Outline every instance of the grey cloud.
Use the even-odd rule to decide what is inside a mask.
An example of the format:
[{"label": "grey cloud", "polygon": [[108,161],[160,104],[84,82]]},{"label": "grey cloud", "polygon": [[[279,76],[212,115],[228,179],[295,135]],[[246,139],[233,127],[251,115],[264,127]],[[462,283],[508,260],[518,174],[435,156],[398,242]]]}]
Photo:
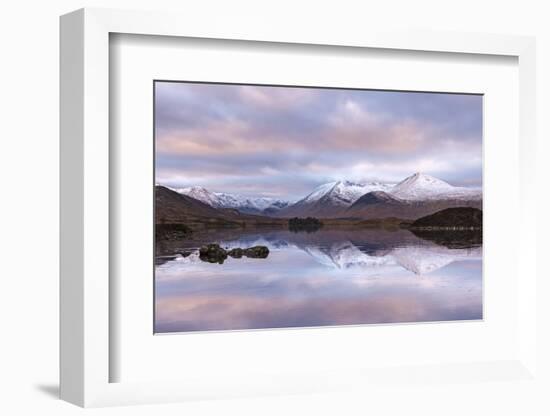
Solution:
[{"label": "grey cloud", "polygon": [[481,185],[482,96],[468,95],[294,88],[174,83],[156,83],[156,156],[157,176],[171,186],[212,185],[226,191],[258,192],[263,189],[263,194],[284,193],[296,198],[319,183],[353,176],[391,181],[401,178],[417,170],[423,170],[457,185],[476,186]]}]

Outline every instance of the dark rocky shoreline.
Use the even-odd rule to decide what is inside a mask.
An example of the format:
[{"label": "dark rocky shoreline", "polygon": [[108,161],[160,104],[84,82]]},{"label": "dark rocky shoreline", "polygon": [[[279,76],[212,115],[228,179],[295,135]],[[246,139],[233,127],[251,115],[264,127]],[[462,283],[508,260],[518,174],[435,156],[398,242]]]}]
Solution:
[{"label": "dark rocky shoreline", "polygon": [[478,209],[469,207],[458,207],[456,208],[448,208],[426,216],[417,219],[408,225],[407,228],[425,231],[452,231],[481,230],[482,226],[482,211]]}]

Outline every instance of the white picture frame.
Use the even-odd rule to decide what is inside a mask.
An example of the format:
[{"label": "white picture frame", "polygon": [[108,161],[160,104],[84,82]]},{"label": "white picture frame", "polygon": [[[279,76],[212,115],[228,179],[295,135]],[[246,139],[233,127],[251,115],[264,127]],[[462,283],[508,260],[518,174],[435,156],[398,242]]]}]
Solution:
[{"label": "white picture frame", "polygon": [[[270,394],[331,391],[342,387],[342,379],[361,387],[394,380],[433,380],[436,375],[445,379],[478,382],[492,372],[517,380],[536,377],[536,258],[536,217],[532,214],[537,206],[533,191],[535,172],[535,43],[533,38],[516,36],[454,33],[355,31],[328,33],[322,30],[302,31],[296,28],[256,21],[236,26],[222,18],[208,26],[185,15],[100,9],[83,9],[61,17],[61,350],[61,398],[81,406],[98,406],[179,401],[201,398],[231,397]],[[236,380],[235,374],[221,374],[215,382],[205,377],[178,381],[146,382],[111,382],[109,367],[115,358],[110,347],[111,330],[110,319],[111,298],[109,249],[110,233],[110,172],[113,168],[109,150],[110,125],[109,120],[109,36],[113,33],[269,42],[286,44],[329,45],[336,47],[375,48],[461,54],[503,55],[517,58],[519,69],[520,219],[517,269],[523,272],[517,296],[519,355],[506,360],[462,364],[444,363],[438,366],[417,366],[413,372],[409,369],[381,368],[364,372],[342,368],[323,380],[313,374],[298,377],[284,370],[275,378]],[[484,377],[471,376],[481,373]]]}]

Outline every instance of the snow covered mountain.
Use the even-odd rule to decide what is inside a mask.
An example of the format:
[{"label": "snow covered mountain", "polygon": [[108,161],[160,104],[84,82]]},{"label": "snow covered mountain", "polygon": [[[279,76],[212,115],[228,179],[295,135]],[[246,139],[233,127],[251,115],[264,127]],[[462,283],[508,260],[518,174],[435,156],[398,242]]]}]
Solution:
[{"label": "snow covered mountain", "polygon": [[349,181],[339,181],[323,184],[295,203],[267,197],[251,197],[219,192],[211,192],[200,186],[176,189],[179,193],[190,196],[215,208],[229,208],[236,209],[243,213],[290,218],[311,216],[321,218],[349,217],[372,218],[398,217],[404,219],[415,219],[449,207],[468,206],[481,209],[482,201],[482,193],[480,189],[457,187],[435,177],[421,173],[415,173],[396,184],[377,182],[358,183]]},{"label": "snow covered mountain", "polygon": [[174,189],[178,193],[189,196],[213,207],[218,207],[220,201],[219,200],[218,196],[204,188],[199,186],[195,186],[191,187]]},{"label": "snow covered mountain", "polygon": [[260,214],[271,215],[283,208],[289,205],[288,201],[273,198],[261,197],[247,197],[239,195],[219,192],[209,192],[206,188],[199,186],[183,188],[176,189],[177,192],[191,197],[207,204],[215,208],[229,208],[236,209],[241,212],[251,214]]},{"label": "snow covered mountain", "polygon": [[481,190],[468,188],[458,187],[453,186],[446,182],[429,175],[421,173],[415,173],[394,186],[388,193],[397,198],[409,201],[415,201],[455,199],[480,200],[482,196]]},{"label": "snow covered mountain", "polygon": [[374,191],[389,191],[393,186],[378,182],[373,182],[364,184],[351,182],[352,181],[338,181],[321,185],[299,202],[309,203],[317,201],[323,198],[327,198],[336,204],[348,206],[357,200],[358,198],[366,193]]},{"label": "snow covered mountain", "polygon": [[359,198],[363,195],[375,191],[388,191],[392,189],[393,185],[379,182],[359,183],[355,183],[350,181],[338,181],[324,184],[318,187],[304,198],[280,211],[278,215],[287,217],[296,216],[308,216],[331,217],[341,214],[343,210],[350,206]]},{"label": "snow covered mountain", "polygon": [[392,187],[388,192],[371,192],[362,196],[350,206],[342,216],[355,217],[369,219],[394,217],[404,219],[416,219],[423,216],[429,215],[446,208],[459,207],[470,207],[482,209],[482,191],[479,189],[456,187],[432,176],[420,173],[415,173]]},{"label": "snow covered mountain", "polygon": [[346,181],[333,182],[321,185],[306,197],[278,212],[277,216],[289,217],[298,216],[312,216],[321,218],[340,217],[355,217],[374,218],[397,217],[405,219],[414,219],[424,215],[428,215],[441,209],[458,206],[470,206],[481,209],[482,199],[482,193],[480,189],[457,187],[427,174],[416,173],[396,184],[391,184],[378,182],[362,183],[357,183]]}]

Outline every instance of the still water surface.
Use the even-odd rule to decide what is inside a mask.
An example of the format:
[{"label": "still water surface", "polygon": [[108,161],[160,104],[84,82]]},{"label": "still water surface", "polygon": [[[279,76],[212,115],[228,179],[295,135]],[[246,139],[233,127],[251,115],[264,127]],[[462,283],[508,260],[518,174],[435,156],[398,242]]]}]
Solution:
[{"label": "still water surface", "polygon": [[[294,327],[482,319],[482,248],[480,244],[452,244],[433,241],[417,237],[407,230],[390,231],[376,230],[322,230],[312,233],[296,233],[278,230],[245,233],[233,231],[215,232],[196,236],[190,241],[173,242],[157,246],[158,254],[180,252],[185,253],[167,261],[159,259],[155,272],[155,333],[174,332]],[[204,262],[199,258],[198,249],[204,243],[217,243],[226,249],[264,245],[270,249],[269,257],[262,259],[229,257],[221,264]]]}]

